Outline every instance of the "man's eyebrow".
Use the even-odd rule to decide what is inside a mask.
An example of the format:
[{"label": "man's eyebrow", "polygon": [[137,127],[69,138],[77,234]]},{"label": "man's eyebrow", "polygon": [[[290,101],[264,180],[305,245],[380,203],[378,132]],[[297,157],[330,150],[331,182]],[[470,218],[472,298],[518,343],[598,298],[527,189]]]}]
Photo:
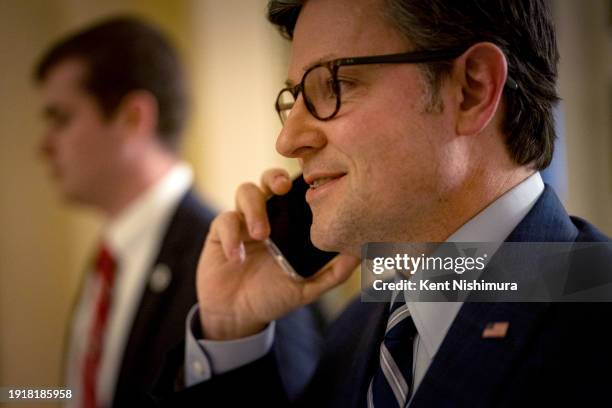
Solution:
[{"label": "man's eyebrow", "polygon": [[337,58],[333,53],[329,53],[322,56],[313,62],[307,65],[302,68],[302,72],[306,72],[306,71],[314,66]]},{"label": "man's eyebrow", "polygon": [[[302,68],[302,75],[311,68],[317,65],[337,58],[334,54],[331,53],[323,55],[316,60],[306,65]],[[284,81],[287,87],[293,87],[296,85],[295,84],[292,80],[288,79]]]}]

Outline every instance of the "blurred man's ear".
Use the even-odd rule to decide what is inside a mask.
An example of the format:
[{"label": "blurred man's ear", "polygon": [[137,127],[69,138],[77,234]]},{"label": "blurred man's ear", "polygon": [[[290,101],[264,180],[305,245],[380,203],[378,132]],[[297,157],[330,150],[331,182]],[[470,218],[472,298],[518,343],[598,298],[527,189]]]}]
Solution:
[{"label": "blurred man's ear", "polygon": [[141,90],[128,93],[123,99],[115,115],[115,120],[117,124],[121,129],[123,134],[127,137],[133,138],[134,137],[143,138],[155,137],[157,129],[158,117],[158,106],[157,101],[153,94],[147,91]]},{"label": "blurred man's ear", "polygon": [[456,110],[456,134],[465,136],[478,134],[487,127],[497,111],[500,102],[507,76],[507,62],[504,54],[495,44],[485,42],[475,44],[456,60],[453,67],[452,78],[457,86],[455,95],[457,99]]}]

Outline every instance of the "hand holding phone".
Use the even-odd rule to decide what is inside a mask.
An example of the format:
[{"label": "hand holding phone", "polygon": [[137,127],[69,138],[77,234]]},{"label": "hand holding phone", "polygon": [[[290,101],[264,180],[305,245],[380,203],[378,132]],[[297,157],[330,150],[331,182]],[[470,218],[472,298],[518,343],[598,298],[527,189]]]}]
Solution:
[{"label": "hand holding phone", "polygon": [[196,282],[201,323],[204,337],[213,340],[228,340],[252,335],[262,330],[272,321],[303,305],[316,300],[321,294],[346,280],[359,263],[359,259],[346,255],[339,255],[310,278],[298,280],[288,275],[278,264],[275,256],[271,255],[265,242],[270,237],[270,226],[267,213],[267,198],[271,195],[281,196],[287,194],[292,186],[286,172],[282,170],[270,170],[263,174],[261,187],[248,183],[241,185],[236,192],[236,210],[222,213],[213,221],[200,258]]}]

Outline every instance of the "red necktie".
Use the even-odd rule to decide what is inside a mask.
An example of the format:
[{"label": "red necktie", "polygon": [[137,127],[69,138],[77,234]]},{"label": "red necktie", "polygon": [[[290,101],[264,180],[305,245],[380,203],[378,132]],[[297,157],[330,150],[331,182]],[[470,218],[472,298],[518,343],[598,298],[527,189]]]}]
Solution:
[{"label": "red necktie", "polygon": [[94,315],[91,324],[86,352],[82,367],[83,395],[82,403],[84,408],[96,408],[96,390],[97,378],[102,350],[106,325],[111,302],[111,294],[116,268],[116,263],[106,246],[102,243],[97,257],[95,266],[95,270],[99,284],[99,289],[93,311]]}]

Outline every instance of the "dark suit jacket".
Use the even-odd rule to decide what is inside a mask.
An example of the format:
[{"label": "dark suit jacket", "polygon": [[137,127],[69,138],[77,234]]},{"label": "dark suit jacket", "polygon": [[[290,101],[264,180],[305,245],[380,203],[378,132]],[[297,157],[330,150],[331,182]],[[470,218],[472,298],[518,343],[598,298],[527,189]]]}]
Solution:
[{"label": "dark suit jacket", "polygon": [[[612,309],[608,303],[464,303],[412,400],[410,407],[513,407],[536,406],[612,406],[612,337],[606,329],[612,322]],[[270,354],[250,364],[173,395],[164,395],[169,406],[195,406],[206,402],[208,406],[246,406],[365,407],[367,387],[377,363],[379,346],[383,336],[388,312],[388,304],[362,303],[358,299],[349,306],[332,326],[326,337],[323,355],[312,380],[298,402],[290,403],[283,391],[282,380],[276,361]],[[540,199],[506,240],[517,242],[583,242],[610,240],[583,220],[568,216],[553,191],[547,186]],[[506,337],[499,339],[482,339],[482,332],[488,322],[509,321],[509,329]]]},{"label": "dark suit jacket", "polygon": [[181,199],[169,223],[161,243],[159,252],[150,268],[150,274],[160,268],[167,268],[171,277],[169,284],[165,289],[158,291],[147,282],[145,289],[132,325],[123,356],[116,387],[113,406],[118,407],[133,407],[142,394],[150,388],[157,376],[165,354],[184,338],[185,318],[188,311],[197,301],[195,287],[195,273],[201,250],[214,214],[193,192],[189,191]]}]

